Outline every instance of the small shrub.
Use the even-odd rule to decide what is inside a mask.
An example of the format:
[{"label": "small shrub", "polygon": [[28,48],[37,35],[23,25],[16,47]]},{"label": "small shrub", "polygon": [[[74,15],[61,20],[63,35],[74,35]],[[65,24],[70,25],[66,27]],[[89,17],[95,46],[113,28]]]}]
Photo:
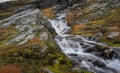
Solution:
[{"label": "small shrub", "polygon": [[44,15],[48,18],[54,18],[54,14],[57,12],[51,8],[45,8],[47,9],[43,9],[42,11]]}]

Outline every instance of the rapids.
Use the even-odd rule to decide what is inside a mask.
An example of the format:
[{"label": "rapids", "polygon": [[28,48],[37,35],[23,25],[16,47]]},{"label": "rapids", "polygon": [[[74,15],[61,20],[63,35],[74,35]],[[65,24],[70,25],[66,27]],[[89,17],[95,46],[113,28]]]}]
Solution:
[{"label": "rapids", "polygon": [[89,52],[85,52],[92,47],[92,48],[96,45],[105,46],[104,44],[95,42],[96,41],[91,41],[87,39],[86,38],[79,35],[71,35],[66,33],[70,30],[72,29],[68,26],[67,27],[67,22],[63,19],[68,15],[63,12],[60,13],[56,14],[56,15],[55,19],[49,19],[50,23],[51,21],[52,26],[55,30],[58,35],[57,35],[55,39],[57,44],[58,44],[62,51],[72,60],[73,60],[73,62],[77,63],[78,66],[77,67],[85,69],[90,71],[94,71],[96,73],[120,73],[120,59],[119,61],[120,57],[119,52],[118,52],[114,50],[114,51],[117,55],[117,57],[115,57],[115,55],[110,59],[108,59],[104,57],[97,55],[99,53],[95,52],[93,53]]}]

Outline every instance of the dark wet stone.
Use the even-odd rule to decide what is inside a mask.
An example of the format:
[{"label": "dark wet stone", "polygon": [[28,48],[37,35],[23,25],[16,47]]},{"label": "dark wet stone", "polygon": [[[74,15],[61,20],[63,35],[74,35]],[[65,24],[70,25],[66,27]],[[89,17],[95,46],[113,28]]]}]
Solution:
[{"label": "dark wet stone", "polygon": [[4,2],[0,3],[0,10],[8,8],[10,5],[11,7],[13,3],[11,2]]},{"label": "dark wet stone", "polygon": [[103,64],[103,62],[98,60],[99,61],[95,61],[93,64],[99,67],[103,67],[106,66],[104,62]]},{"label": "dark wet stone", "polygon": [[67,54],[70,56],[77,56],[79,55],[75,54],[71,53],[73,54]]}]

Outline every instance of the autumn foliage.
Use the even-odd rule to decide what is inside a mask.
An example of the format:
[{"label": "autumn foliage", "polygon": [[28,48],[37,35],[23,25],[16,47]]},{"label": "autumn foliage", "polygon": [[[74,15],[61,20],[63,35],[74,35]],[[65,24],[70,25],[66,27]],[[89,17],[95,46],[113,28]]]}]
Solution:
[{"label": "autumn foliage", "polygon": [[86,26],[85,24],[78,24],[73,26],[73,31],[79,31],[87,27]]},{"label": "autumn foliage", "polygon": [[33,38],[29,40],[29,43],[34,44],[39,44],[40,43],[40,39],[38,38]]},{"label": "autumn foliage", "polygon": [[8,66],[4,66],[0,68],[0,73],[20,73],[20,69],[18,68],[14,65],[6,65]]},{"label": "autumn foliage", "polygon": [[48,18],[54,18],[54,14],[57,12],[51,8],[45,8],[47,9],[43,9],[42,11],[44,15]]}]

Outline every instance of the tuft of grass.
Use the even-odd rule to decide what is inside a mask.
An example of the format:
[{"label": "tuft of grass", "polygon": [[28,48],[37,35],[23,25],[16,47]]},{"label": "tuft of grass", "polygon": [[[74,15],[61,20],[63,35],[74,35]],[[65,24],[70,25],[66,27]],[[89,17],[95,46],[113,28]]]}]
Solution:
[{"label": "tuft of grass", "polygon": [[46,17],[51,19],[55,17],[54,16],[56,12],[53,8],[46,8],[42,10],[43,13]]}]

